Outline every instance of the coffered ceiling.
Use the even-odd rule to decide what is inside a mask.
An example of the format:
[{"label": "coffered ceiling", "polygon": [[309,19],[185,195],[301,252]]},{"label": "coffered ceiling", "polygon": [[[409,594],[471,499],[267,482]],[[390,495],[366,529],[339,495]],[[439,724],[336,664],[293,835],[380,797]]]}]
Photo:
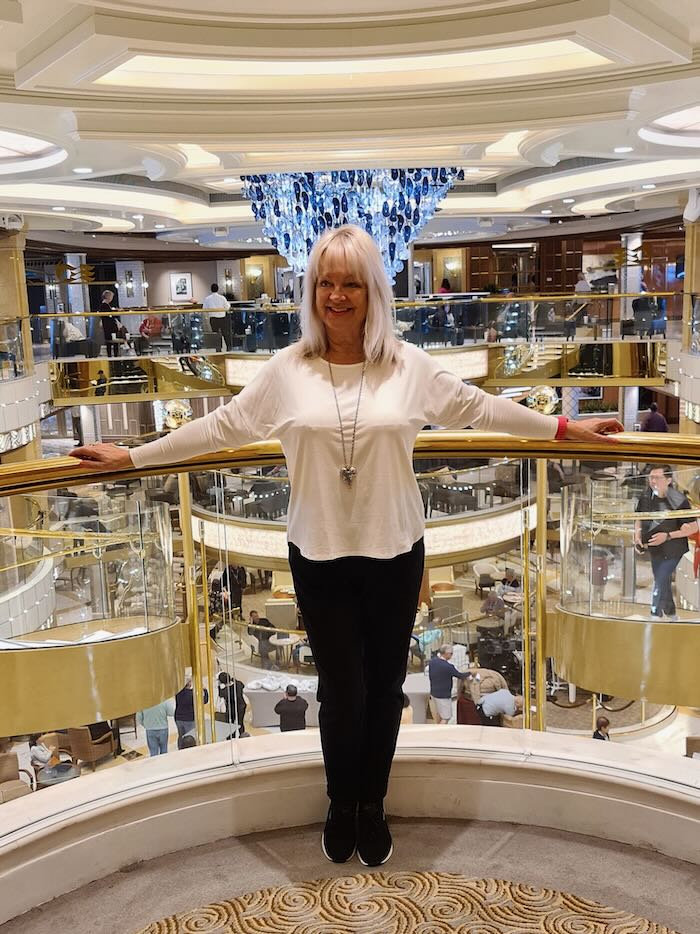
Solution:
[{"label": "coffered ceiling", "polygon": [[569,218],[648,209],[678,213],[689,187],[700,182],[700,4],[697,0],[479,0],[255,0],[100,0],[82,5],[59,0],[0,0],[0,211],[24,211],[33,230],[144,231],[221,245],[212,228],[226,226],[228,242],[240,243],[260,233],[240,192],[241,173],[379,166],[463,165],[466,180],[448,196],[439,220],[426,232],[448,240],[452,231],[487,236],[495,224],[499,234]]}]

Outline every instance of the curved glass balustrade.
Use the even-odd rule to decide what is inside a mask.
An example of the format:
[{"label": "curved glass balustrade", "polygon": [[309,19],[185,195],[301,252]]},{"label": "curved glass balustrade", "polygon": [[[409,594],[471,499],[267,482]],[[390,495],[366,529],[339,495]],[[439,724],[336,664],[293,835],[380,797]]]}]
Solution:
[{"label": "curved glass balustrade", "polygon": [[[454,295],[396,302],[395,332],[405,340],[428,349],[476,343],[504,343],[560,340],[581,342],[680,336],[683,297],[676,293],[643,293],[626,296],[591,293],[580,295],[513,296]],[[193,306],[118,310],[119,332],[105,332],[103,321],[108,316],[95,312],[81,314],[49,313],[31,316],[34,359],[67,360],[174,356],[199,358],[226,351],[248,354],[276,352],[299,339],[298,307],[290,304],[262,305],[251,302],[236,302],[224,319],[210,317],[212,312]]]},{"label": "curved glass balustrade", "polygon": [[23,340],[21,330],[21,323],[19,319],[12,321],[0,321],[0,381],[15,379],[26,375],[25,358]]},{"label": "curved glass balustrade", "polygon": [[[274,755],[280,719],[274,708],[291,682],[308,703],[306,748],[318,749],[316,671],[285,557],[240,556],[232,546],[225,519],[243,514],[254,483],[265,483],[271,499],[286,487],[280,446],[268,442],[197,459],[188,465],[94,477],[67,458],[1,468],[3,575],[12,591],[0,655],[0,738],[29,765],[28,733],[40,732],[79,773],[95,762],[98,772],[147,755],[157,706],[169,726],[168,751],[175,754],[187,734],[197,743],[229,741],[230,763],[246,762],[253,756],[245,734],[266,735],[265,755]],[[404,691],[413,724],[436,722],[425,665],[443,643],[454,646],[453,663],[470,677],[454,684],[452,721],[572,732],[591,737],[597,716],[608,716],[615,736],[667,722],[677,704],[698,705],[697,659],[700,612],[681,563],[671,584],[679,619],[649,619],[653,584],[649,556],[634,553],[634,522],[647,520],[637,506],[649,483],[645,465],[674,462],[674,489],[687,491],[690,505],[679,518],[694,522],[700,442],[693,438],[637,435],[584,447],[568,443],[524,441],[472,432],[422,432],[416,447],[416,483],[435,483],[424,503],[456,528],[467,528],[482,511],[492,522],[502,496],[511,507],[506,544],[471,541],[468,556],[428,559],[408,654]],[[484,720],[477,706],[494,685],[526,698],[524,717]],[[113,739],[95,750],[95,734],[108,729]],[[597,560],[603,549],[608,566],[601,585]],[[36,587],[30,604],[19,604],[21,589]],[[390,590],[376,594],[378,608],[392,603]],[[521,458],[503,463],[516,444]],[[654,520],[668,518],[663,509],[654,511]],[[89,794],[100,796],[98,781]]]}]

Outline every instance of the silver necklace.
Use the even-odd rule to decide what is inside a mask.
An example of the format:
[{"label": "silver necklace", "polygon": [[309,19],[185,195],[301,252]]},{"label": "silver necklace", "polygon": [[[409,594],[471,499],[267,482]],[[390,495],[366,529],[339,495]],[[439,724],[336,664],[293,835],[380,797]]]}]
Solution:
[{"label": "silver necklace", "polygon": [[341,438],[341,442],[344,466],[340,468],[340,476],[350,488],[357,473],[357,469],[353,464],[355,444],[359,410],[363,386],[366,367],[366,361],[363,362],[361,377],[354,420],[350,450],[350,456],[349,460],[347,459],[343,424],[333,374],[331,363],[327,360],[336,407]]}]

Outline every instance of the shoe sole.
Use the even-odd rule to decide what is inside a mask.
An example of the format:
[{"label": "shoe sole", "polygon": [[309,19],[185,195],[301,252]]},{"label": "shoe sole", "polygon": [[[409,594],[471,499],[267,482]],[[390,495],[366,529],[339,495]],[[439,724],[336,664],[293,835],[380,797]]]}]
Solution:
[{"label": "shoe sole", "polygon": [[369,868],[379,866],[385,864],[391,857],[393,853],[393,841],[390,848],[390,849],[384,859],[379,862],[375,863],[370,863],[366,862],[358,852],[358,860],[365,866]]},{"label": "shoe sole", "polygon": [[327,860],[333,863],[338,864],[342,864],[350,861],[354,856],[356,851],[356,847],[354,847],[351,853],[346,859],[338,860],[333,859],[328,853],[326,849],[325,844],[323,833],[322,832],[321,841],[321,848],[323,853]]}]

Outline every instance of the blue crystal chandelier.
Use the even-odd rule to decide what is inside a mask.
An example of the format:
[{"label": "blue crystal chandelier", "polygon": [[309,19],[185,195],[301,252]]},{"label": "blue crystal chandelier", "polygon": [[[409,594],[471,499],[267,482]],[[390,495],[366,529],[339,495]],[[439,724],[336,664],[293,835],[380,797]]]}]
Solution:
[{"label": "blue crystal chandelier", "polygon": [[304,273],[314,241],[327,229],[352,223],[366,230],[380,247],[387,273],[392,282],[409,255],[409,247],[455,183],[464,179],[463,169],[453,167],[433,167],[417,169],[368,169],[270,174],[242,176],[244,196],[250,200],[255,219],[263,222],[263,233],[277,250],[286,257],[297,275]]}]

